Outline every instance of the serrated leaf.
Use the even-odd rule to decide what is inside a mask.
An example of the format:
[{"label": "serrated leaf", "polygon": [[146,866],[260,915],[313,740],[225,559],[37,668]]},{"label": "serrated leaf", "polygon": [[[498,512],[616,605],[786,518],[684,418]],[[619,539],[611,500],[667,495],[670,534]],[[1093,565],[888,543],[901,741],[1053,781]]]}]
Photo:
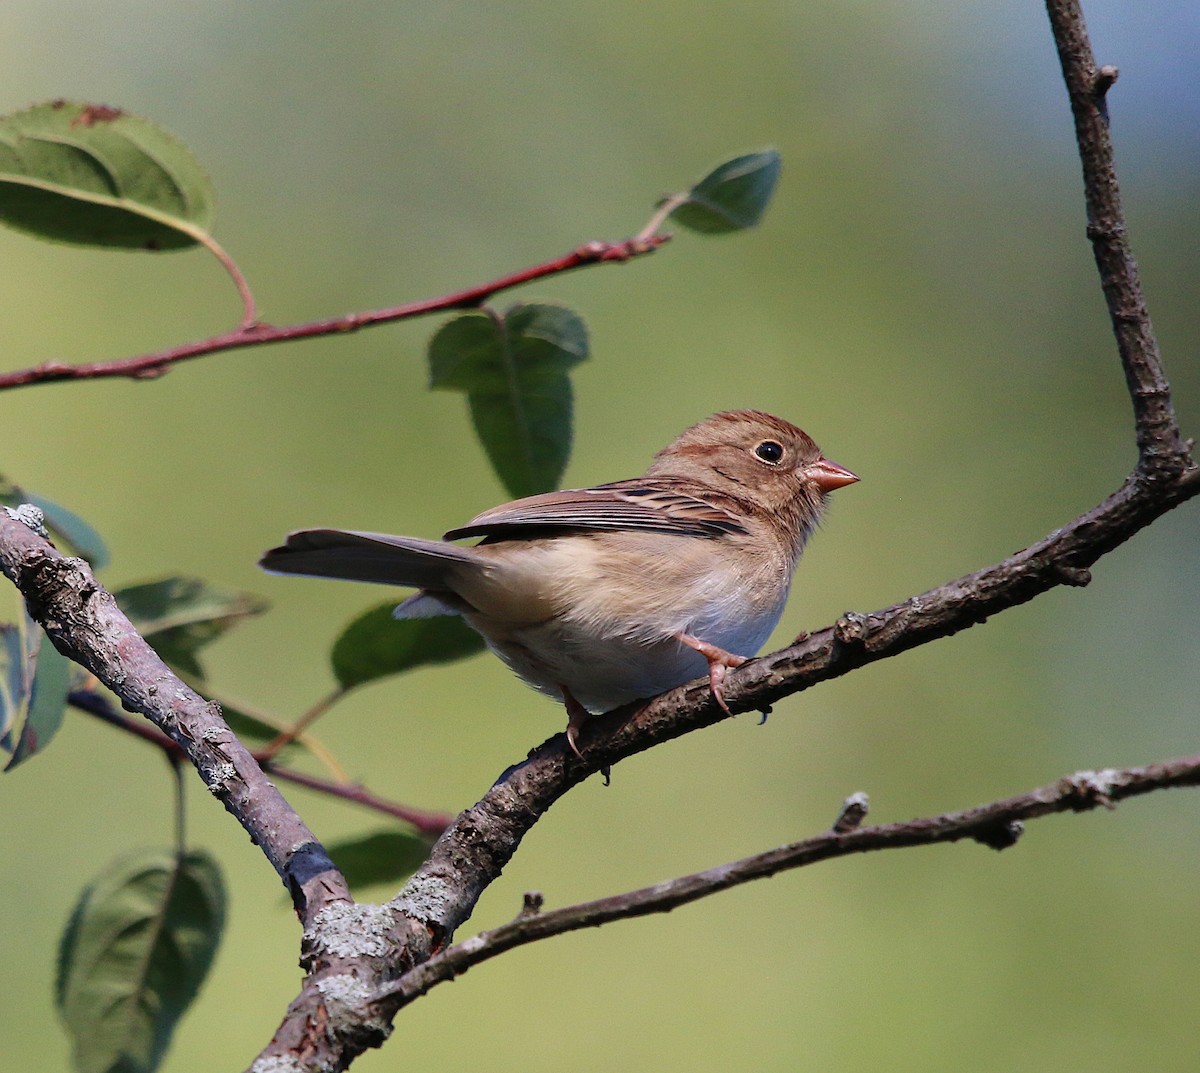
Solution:
[{"label": "serrated leaf", "polygon": [[425,665],[448,662],[475,654],[485,647],[482,638],[458,616],[397,620],[392,613],[396,603],[392,601],[371,608],[351,622],[337,639],[331,651],[332,672],[344,689]]},{"label": "serrated leaf", "polygon": [[14,508],[23,503],[31,503],[43,512],[46,527],[50,530],[57,542],[66,544],[71,551],[87,560],[95,570],[108,565],[109,555],[103,540],[94,528],[78,515],[57,503],[26,491],[0,476],[0,504]]},{"label": "serrated leaf", "polygon": [[60,946],[55,1002],[74,1043],[74,1064],[78,1073],[149,1073],[160,1064],[178,1020],[195,997],[212,962],[224,925],[225,899],[219,868],[207,854],[194,851],[181,857],[169,851],[149,851],[112,863],[83,893],[66,926]]},{"label": "serrated leaf", "polygon": [[330,857],[355,891],[368,886],[384,884],[397,885],[412,875],[428,856],[432,842],[416,833],[387,830],[341,841],[327,846]]},{"label": "serrated leaf", "polygon": [[211,183],[189,150],[171,134],[148,120],[109,107],[78,102],[52,101],[0,118],[0,223],[42,238],[78,244],[115,248],[164,250],[194,246],[212,227],[214,199]]},{"label": "serrated leaf", "polygon": [[510,494],[518,498],[556,488],[570,455],[573,393],[567,371],[588,357],[587,329],[579,315],[564,307],[542,304],[517,304],[501,315],[488,311],[467,312],[443,325],[429,343],[430,387],[466,392],[476,431],[497,474]]},{"label": "serrated leaf", "polygon": [[695,232],[709,234],[728,233],[753,227],[758,224],[772,196],[780,174],[781,160],[777,150],[770,149],[728,160],[715,168],[689,190],[685,200],[671,212],[670,217],[683,226]]},{"label": "serrated leaf", "polygon": [[246,617],[262,613],[270,606],[266,600],[253,594],[221,590],[200,579],[177,576],[117,589],[113,594],[121,608],[165,662],[188,674],[203,678],[203,671],[197,657],[197,652]]},{"label": "serrated leaf", "polygon": [[22,630],[12,626],[1,627],[0,659],[3,663],[3,686],[1,700],[5,709],[0,714],[0,743],[10,756],[3,770],[10,770],[47,746],[63,723],[73,664],[55,648],[39,625],[26,616]]}]

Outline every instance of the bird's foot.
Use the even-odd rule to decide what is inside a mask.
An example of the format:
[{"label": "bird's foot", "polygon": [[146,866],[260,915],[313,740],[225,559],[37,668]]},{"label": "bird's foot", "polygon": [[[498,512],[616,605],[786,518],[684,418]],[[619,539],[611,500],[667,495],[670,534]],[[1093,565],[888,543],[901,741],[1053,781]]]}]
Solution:
[{"label": "bird's foot", "polygon": [[708,664],[710,689],[717,704],[726,714],[733,716],[724,698],[723,686],[726,670],[739,667],[748,662],[748,658],[733,654],[717,646],[686,633],[680,632],[674,635],[683,644],[695,650],[705,658]]},{"label": "bird's foot", "polygon": [[582,754],[578,746],[577,741],[580,730],[591,714],[571,693],[566,687],[560,685],[559,687],[568,716],[566,735],[570,749],[578,758],[583,759]]}]

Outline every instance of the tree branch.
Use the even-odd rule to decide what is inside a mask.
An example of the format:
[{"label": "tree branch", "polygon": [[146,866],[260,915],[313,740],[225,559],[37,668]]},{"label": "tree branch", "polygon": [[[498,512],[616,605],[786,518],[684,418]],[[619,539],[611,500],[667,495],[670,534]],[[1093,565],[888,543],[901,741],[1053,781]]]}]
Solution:
[{"label": "tree branch", "polygon": [[1132,401],[1142,468],[1147,478],[1178,473],[1181,460],[1188,456],[1180,435],[1140,280],[1140,274],[1129,243],[1116,175],[1107,108],[1107,93],[1117,78],[1116,67],[1098,68],[1078,0],[1047,0],[1046,6],[1072,110],[1083,175],[1087,215],[1087,228]]},{"label": "tree branch", "polygon": [[1023,794],[962,811],[886,825],[835,827],[828,832],[723,865],[622,894],[547,912],[523,910],[513,921],[444,950],[377,992],[375,1001],[394,1000],[399,1010],[438,984],[458,977],[475,965],[520,946],[562,934],[625,919],[666,912],[736,886],[816,863],[853,854],[974,839],[999,850],[1014,845],[1026,821],[1065,811],[1084,812],[1100,807],[1114,808],[1117,801],[1165,788],[1200,785],[1200,755],[1140,767],[1079,772]]},{"label": "tree branch", "polygon": [[[109,378],[154,379],[164,374],[179,362],[220,352],[329,335],[345,334],[381,324],[410,319],[438,312],[477,307],[495,294],[526,283],[593,264],[621,263],[656,250],[669,240],[669,235],[638,236],[618,242],[595,241],[583,244],[566,255],[464,290],[381,310],[351,314],[298,325],[278,327],[260,323],[243,323],[237,329],[206,339],[142,355],[110,361],[72,365],[62,362],[50,362],[0,375],[0,390],[57,380]],[[242,300],[251,303],[246,290]],[[254,308],[248,303],[246,317]]]},{"label": "tree branch", "polygon": [[95,581],[85,560],[65,557],[12,512],[0,509],[0,569],[22,593],[30,612],[60,652],[91,672],[120,698],[127,709],[148,717],[187,757],[209,789],[241,823],[284,881],[303,920],[333,900],[350,898],[345,882],[316,838],[265,775],[222,718],[218,707],[202,698],[177,677],[139,635],[109,593]]},{"label": "tree branch", "polygon": [[[448,827],[453,817],[445,813],[421,809],[381,797],[360,784],[322,778],[292,769],[258,753],[250,753],[268,775],[328,796],[336,797],[405,822],[428,838],[436,838]],[[76,690],[69,695],[68,702],[74,707],[158,747],[170,756],[181,758],[185,755],[174,741],[155,727],[129,718],[116,710],[107,697],[90,690]]]}]

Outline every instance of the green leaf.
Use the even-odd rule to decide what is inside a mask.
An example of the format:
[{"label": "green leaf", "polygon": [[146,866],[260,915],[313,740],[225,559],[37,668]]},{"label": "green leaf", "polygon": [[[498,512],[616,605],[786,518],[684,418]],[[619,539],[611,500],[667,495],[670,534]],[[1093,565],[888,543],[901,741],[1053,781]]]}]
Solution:
[{"label": "green leaf", "polygon": [[68,659],[58,652],[38,627],[34,627],[42,636],[34,658],[36,663],[24,713],[24,721],[5,769],[10,770],[47,746],[59,729],[64,718],[70,684],[72,665]]},{"label": "green leaf", "polygon": [[189,150],[170,134],[147,120],[110,107],[56,100],[0,118],[0,223],[42,238],[78,244],[117,248],[160,250],[187,248],[205,239],[213,222],[214,197],[210,182]]},{"label": "green leaf", "polygon": [[475,427],[496,472],[511,495],[521,497],[555,489],[565,468],[571,443],[572,393],[568,370],[588,357],[587,329],[579,315],[564,307],[542,304],[517,304],[502,316],[490,311],[472,311],[445,323],[429,343],[431,387],[466,392]]},{"label": "green leaf", "polygon": [[669,214],[679,224],[693,231],[708,234],[728,233],[753,227],[759,223],[775,189],[780,173],[781,161],[777,149],[767,150],[734,158],[716,167],[688,191],[686,199]]},{"label": "green leaf", "polygon": [[23,639],[21,631],[15,624],[0,624],[0,683],[0,747],[10,754],[15,747],[14,731],[24,714],[27,672]]},{"label": "green leaf", "polygon": [[3,663],[0,690],[0,747],[10,754],[4,770],[10,770],[47,746],[60,727],[64,717],[73,664],[55,648],[39,625],[25,617],[23,629],[12,626],[0,627],[0,659]]},{"label": "green leaf", "polygon": [[83,892],[65,928],[59,950],[56,996],[57,1008],[74,1042],[74,1066],[78,1073],[148,1073],[159,1066],[177,1022],[196,995],[211,964],[222,933],[226,900],[218,866],[207,854],[192,852],[181,857],[169,851],[146,851],[113,863]]},{"label": "green leaf", "polygon": [[94,570],[108,565],[109,555],[103,540],[93,527],[75,513],[52,501],[30,493],[0,476],[0,504],[14,508],[23,503],[30,503],[36,506],[43,512],[45,524],[56,540],[69,546],[70,550],[89,561]]},{"label": "green leaf", "polygon": [[432,842],[416,833],[387,830],[338,842],[327,847],[332,860],[356,892],[361,888],[381,884],[397,885],[412,875],[428,856]]},{"label": "green leaf", "polygon": [[425,665],[448,662],[475,654],[485,647],[482,638],[458,616],[397,620],[392,613],[396,603],[392,601],[371,608],[352,621],[337,639],[331,652],[332,670],[340,685],[347,689],[370,681]]},{"label": "green leaf", "polygon": [[182,671],[200,678],[205,677],[196,653],[246,617],[262,613],[270,605],[263,598],[248,593],[223,591],[199,579],[176,576],[122,588],[113,593],[120,607],[165,662]]}]

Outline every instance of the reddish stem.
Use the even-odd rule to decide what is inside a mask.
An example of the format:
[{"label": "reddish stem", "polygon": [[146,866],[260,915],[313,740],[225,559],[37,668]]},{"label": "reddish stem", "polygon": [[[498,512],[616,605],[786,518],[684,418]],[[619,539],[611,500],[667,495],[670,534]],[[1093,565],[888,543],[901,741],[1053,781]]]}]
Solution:
[{"label": "reddish stem", "polygon": [[[449,814],[423,810],[385,799],[358,784],[338,783],[290,769],[253,753],[263,770],[273,776],[309,789],[355,803],[404,821],[429,838],[436,838],[448,827],[453,818]],[[183,751],[173,740],[149,723],[128,718],[120,712],[102,695],[86,690],[75,690],[69,696],[69,703],[74,707],[158,747],[172,760],[183,759]]]},{"label": "reddish stem", "polygon": [[598,263],[621,263],[652,252],[669,240],[670,235],[649,235],[613,242],[595,241],[584,244],[565,255],[476,286],[441,296],[386,309],[351,314],[297,325],[279,327],[260,323],[247,324],[221,335],[130,358],[74,365],[56,361],[0,375],[0,390],[56,380],[122,377],[147,380],[161,376],[178,362],[218,352],[327,335],[353,332],[362,328],[451,310],[478,306],[494,294],[542,278]]}]

